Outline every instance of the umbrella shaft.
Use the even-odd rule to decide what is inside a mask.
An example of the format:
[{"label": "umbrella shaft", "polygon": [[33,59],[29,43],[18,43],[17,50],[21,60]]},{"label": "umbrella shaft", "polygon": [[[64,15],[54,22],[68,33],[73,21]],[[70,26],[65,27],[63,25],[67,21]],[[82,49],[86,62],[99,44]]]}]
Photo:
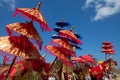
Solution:
[{"label": "umbrella shaft", "polygon": [[15,56],[11,65],[6,76],[6,80],[12,68],[13,64],[14,64],[17,57],[18,56]]}]

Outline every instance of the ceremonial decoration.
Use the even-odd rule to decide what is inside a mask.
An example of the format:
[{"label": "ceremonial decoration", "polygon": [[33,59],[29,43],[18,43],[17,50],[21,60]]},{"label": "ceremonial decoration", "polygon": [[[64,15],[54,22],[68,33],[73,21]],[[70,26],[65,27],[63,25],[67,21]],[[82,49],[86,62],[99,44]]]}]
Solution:
[{"label": "ceremonial decoration", "polygon": [[94,64],[96,64],[96,63],[92,57],[92,55],[88,54],[87,55],[83,55],[79,57],[85,60]]},{"label": "ceremonial decoration", "polygon": [[[39,34],[35,26],[34,27],[34,22],[38,23],[42,31],[51,31],[51,29],[48,25],[40,10],[39,9],[41,5],[41,2],[39,2],[36,8],[16,8],[14,15],[15,16],[19,13],[25,18],[29,19],[28,21],[24,22],[18,22],[7,24],[5,27],[8,34],[8,36],[0,36],[0,55],[2,55],[3,61],[3,62],[0,66],[0,80],[102,80],[106,77],[111,76],[110,80],[112,80],[113,76],[113,72],[112,71],[117,65],[117,61],[114,60],[111,55],[115,54],[115,52],[113,48],[114,47],[110,42],[106,41],[101,44],[103,44],[101,52],[105,53],[105,60],[101,60],[98,62],[96,58],[95,58],[93,54],[88,54],[82,55],[81,53],[77,54],[78,53],[77,49],[81,50],[80,44],[81,45],[83,44],[81,40],[82,38],[80,34],[74,31],[75,30],[74,28],[76,27],[71,26],[70,23],[64,21],[64,19],[55,23],[57,26],[53,29],[56,33],[52,35],[52,39],[49,44],[44,45],[44,49],[45,53],[41,56],[40,50],[42,50],[42,45],[44,41]],[[47,62],[46,60],[46,56],[49,57],[54,56],[54,60],[52,62],[51,60]],[[109,58],[107,58],[107,55],[109,55]],[[48,56],[47,53],[51,54]]]},{"label": "ceremonial decoration", "polygon": [[[13,23],[6,26],[6,30],[7,30],[9,36],[16,36],[23,35],[28,37],[32,43],[38,45],[39,49],[41,49],[42,43],[43,42],[40,36],[39,35],[39,34],[33,25],[33,23],[32,22],[28,22],[26,23]],[[21,44],[22,44],[22,43],[21,42]]]},{"label": "ceremonial decoration", "polygon": [[36,8],[16,8],[16,12],[15,10],[14,16],[15,16],[19,13],[21,13],[23,17],[27,17],[28,18],[32,21],[34,21],[38,22],[43,32],[44,31],[50,31],[51,30],[47,24],[46,20],[45,19],[42,15],[43,14],[39,11],[40,5],[41,7],[41,2],[39,2]]},{"label": "ceremonial decoration", "polygon": [[[50,42],[50,44],[60,47],[61,51],[64,53],[68,53],[66,55],[71,55],[71,56],[75,56],[75,52],[73,51],[72,46],[69,43],[67,39],[54,39]],[[69,54],[68,54],[69,53]]]},{"label": "ceremonial decoration", "polygon": [[73,30],[61,30],[59,31],[60,35],[60,36],[65,37],[73,41],[74,42],[79,43],[77,44],[81,44],[83,43],[79,40],[77,38],[72,31]]},{"label": "ceremonial decoration", "polygon": [[40,57],[40,54],[39,53],[32,43],[30,43],[28,39],[24,36],[20,36],[18,37],[14,36],[10,37],[8,36],[3,36],[5,37],[0,37],[0,50],[7,53],[13,54],[13,55],[27,58],[35,58]]},{"label": "ceremonial decoration", "polygon": [[[44,18],[41,14],[38,9],[40,9],[39,8],[27,10],[28,12],[28,13],[24,13],[24,9],[26,12],[26,7],[25,9],[17,8],[15,14],[14,14],[15,16],[18,12],[22,12],[24,15],[29,16],[30,19],[31,17],[31,21],[29,22],[23,23],[17,22],[19,23],[13,23],[6,25],[6,29],[8,33],[9,36],[6,36],[0,37],[0,51],[3,55],[5,53],[10,54],[12,54],[14,57],[12,62],[10,66],[9,64],[6,69],[2,69],[7,65],[2,66],[0,69],[1,70],[2,70],[0,74],[0,80],[2,79],[3,80],[33,80],[33,78],[29,76],[35,76],[34,80],[37,80],[41,75],[38,74],[41,73],[48,72],[49,68],[49,64],[46,63],[44,59],[40,54],[38,50],[41,49],[42,45],[42,40],[39,34],[35,28],[32,21],[36,21],[40,24],[43,31],[45,31],[43,30],[49,31],[50,29],[47,24]],[[20,62],[16,62],[16,58],[18,57],[23,57],[18,61]],[[36,73],[37,75],[36,77],[33,73]],[[40,7],[40,3],[39,2],[38,7]],[[5,60],[4,62],[4,64],[6,64]],[[33,12],[34,13],[29,13],[31,12]],[[22,74],[23,76],[20,75]],[[37,10],[37,14],[36,12]],[[35,15],[36,13],[36,17]],[[5,59],[5,57],[3,58]]]}]

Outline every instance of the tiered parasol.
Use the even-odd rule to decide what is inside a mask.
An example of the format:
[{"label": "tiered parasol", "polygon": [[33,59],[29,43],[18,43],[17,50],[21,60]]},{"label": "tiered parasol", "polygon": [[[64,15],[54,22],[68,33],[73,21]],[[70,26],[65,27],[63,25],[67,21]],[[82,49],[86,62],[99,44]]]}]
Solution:
[{"label": "tiered parasol", "polygon": [[54,39],[49,43],[52,45],[56,45],[54,46],[60,47],[60,50],[67,55],[71,56],[75,56],[75,52],[73,51],[72,47],[69,43],[67,39]]},{"label": "tiered parasol", "polygon": [[[21,15],[30,19],[30,21],[26,23],[13,23],[6,26],[6,30],[7,30],[9,36],[0,37],[0,51],[4,52],[2,53],[6,53],[13,54],[15,56],[11,65],[9,69],[7,69],[7,73],[6,78],[7,80],[8,76],[9,75],[13,76],[14,74],[14,73],[18,73],[19,71],[17,72],[16,70],[18,69],[14,68],[17,66],[22,72],[22,69],[24,69],[25,64],[27,69],[31,68],[33,70],[40,71],[42,70],[38,70],[42,67],[42,69],[45,63],[44,59],[42,57],[39,53],[37,48],[36,47],[36,43],[39,47],[39,50],[42,46],[42,40],[39,35],[39,34],[36,29],[35,29],[33,25],[33,21],[35,21],[39,23],[41,28],[42,28],[42,31],[49,31],[51,30],[47,24],[46,21],[39,10],[39,8],[41,4],[40,2],[36,8],[29,9],[31,8],[17,8],[14,14],[15,17],[18,13],[19,13],[23,14]],[[14,65],[15,61],[18,56],[25,58],[26,59]],[[26,65],[27,64],[29,65]]]},{"label": "tiered parasol", "polygon": [[79,40],[78,39],[72,31],[73,30],[60,30],[59,32],[60,36],[67,38],[73,41],[74,42],[79,43],[77,44],[81,44],[83,43]]},{"label": "tiered parasol", "polygon": [[[109,54],[109,58],[110,60],[111,58],[110,54],[111,56],[111,54],[115,54],[115,50],[114,52],[113,47],[111,43],[107,41],[106,41],[102,43],[103,45],[102,49],[103,48],[102,52],[106,53],[105,54],[105,61],[107,58],[107,54]],[[110,74],[111,65],[111,61],[109,60],[109,69],[108,71]]]},{"label": "tiered parasol", "polygon": [[62,62],[68,66],[72,66],[72,63],[70,59],[68,59],[70,58],[66,56],[68,55],[64,55],[67,53],[62,52],[59,47],[54,46],[50,45],[51,46],[45,46],[45,51],[53,55],[54,55],[59,58]]},{"label": "tiered parasol", "polygon": [[30,43],[28,39],[24,36],[18,36],[20,37],[13,36],[11,37],[7,36],[3,36],[5,37],[0,37],[0,50],[4,52],[12,54],[16,56],[24,57],[29,58],[33,58],[40,57],[40,54],[39,53],[32,43]]},{"label": "tiered parasol", "polygon": [[[77,34],[75,35],[73,31],[72,32],[73,28],[70,30],[66,30],[63,28],[69,25],[69,23],[63,21],[63,20],[61,21],[56,23],[57,27],[56,27],[52,30],[54,30],[58,33],[53,35],[52,36],[53,39],[50,43],[50,45],[45,46],[45,51],[56,56],[56,57],[53,63],[52,62],[52,66],[51,66],[53,70],[53,64],[54,66],[58,64],[59,64],[58,61],[60,62],[61,60],[62,64],[61,62],[61,66],[59,66],[59,69],[55,67],[54,71],[52,72],[57,72],[59,76],[60,79],[62,79],[66,76],[64,74],[68,72],[71,72],[73,67],[73,64],[71,58],[73,56],[75,57],[76,56],[75,51],[76,50],[72,47],[80,47],[76,45],[76,44],[81,44],[81,41],[78,39],[79,35]],[[69,42],[74,42],[75,44],[75,45],[73,45]],[[56,64],[55,62],[56,59]]]},{"label": "tiered parasol", "polygon": [[35,46],[24,36],[18,36],[20,37],[15,36],[9,37],[10,36],[6,36],[4,37],[0,37],[0,49],[2,52],[9,53],[15,55],[15,56],[11,65],[8,71],[8,73],[6,77],[8,77],[9,72],[10,72],[13,65],[14,64],[17,57],[18,56],[26,58],[34,58],[41,57],[41,56],[36,48],[37,47],[33,47]]},{"label": "tiered parasol", "polygon": [[86,60],[83,59],[79,57],[72,57],[71,60],[74,61],[78,62],[79,63],[86,63]]},{"label": "tiered parasol", "polygon": [[107,54],[109,54],[109,58],[111,54],[115,54],[115,50],[114,52],[113,47],[111,43],[107,41],[106,41],[101,44],[103,44],[102,48],[103,48],[101,52],[105,53],[105,61],[107,58]]},{"label": "tiered parasol", "polygon": [[[33,44],[37,44],[39,47],[40,50],[42,46],[42,40],[40,36],[39,35],[39,34],[33,25],[33,23],[32,22],[28,22],[26,23],[15,23],[9,24],[6,26],[6,30],[7,30],[9,36],[16,36],[22,35],[27,36],[30,40],[30,42],[31,40]],[[17,32],[17,33],[16,34],[16,32]],[[19,35],[17,35],[17,34],[18,34]]]},{"label": "tiered parasol", "polygon": [[83,55],[79,57],[85,60],[94,64],[96,64],[95,60],[91,57],[93,56],[89,54],[85,55]]}]

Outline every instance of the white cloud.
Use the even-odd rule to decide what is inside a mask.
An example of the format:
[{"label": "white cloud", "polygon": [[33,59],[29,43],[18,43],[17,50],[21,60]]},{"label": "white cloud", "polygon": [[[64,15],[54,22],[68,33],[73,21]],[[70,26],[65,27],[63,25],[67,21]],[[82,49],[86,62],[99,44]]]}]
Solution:
[{"label": "white cloud", "polygon": [[15,9],[16,1],[14,0],[2,0],[0,3],[0,7],[6,7],[11,10],[14,10]]},{"label": "white cloud", "polygon": [[[111,16],[116,14],[120,12],[120,0],[93,0],[95,1],[90,0],[86,0],[86,2],[85,6],[88,6],[84,8],[88,8],[92,5],[94,5],[94,8],[96,13],[94,17],[93,18],[94,21],[100,20]],[[89,3],[89,4],[87,3],[88,1]],[[91,2],[89,2],[89,1],[90,1]]]},{"label": "white cloud", "polygon": [[87,8],[93,5],[91,4],[96,0],[86,0],[86,2],[84,6],[84,8]]}]

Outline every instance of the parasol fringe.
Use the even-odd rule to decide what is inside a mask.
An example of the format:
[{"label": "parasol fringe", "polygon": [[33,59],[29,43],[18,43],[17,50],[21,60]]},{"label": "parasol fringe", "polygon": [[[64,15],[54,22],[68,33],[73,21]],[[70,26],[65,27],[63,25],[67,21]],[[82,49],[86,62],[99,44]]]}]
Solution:
[{"label": "parasol fringe", "polygon": [[[18,8],[17,7],[13,15],[14,16],[15,16],[19,13],[21,13],[21,14],[24,18],[28,18],[30,20],[38,22],[43,32],[44,31],[51,31],[51,27],[50,29],[46,22],[40,11],[39,12],[41,16],[39,16],[43,19],[39,20],[38,18],[34,17],[27,13],[26,13]],[[37,9],[32,9],[35,10]]]},{"label": "parasol fringe", "polygon": [[[47,48],[50,46],[45,46],[45,51],[50,54],[58,57],[65,65],[69,66],[73,66],[73,65],[70,59],[65,56],[62,52],[57,53],[57,51],[60,51],[59,48],[56,48],[56,51],[53,52]],[[57,54],[54,54],[55,53]],[[61,57],[60,58],[60,56],[61,56]]]},{"label": "parasol fringe", "polygon": [[[53,46],[57,46],[56,47],[60,49],[58,50],[60,50],[64,53],[69,56],[76,56],[75,53],[70,45],[66,39],[54,39],[49,43],[53,45]],[[63,44],[61,43],[60,45],[59,41],[65,42]],[[66,46],[62,45],[65,44],[66,44]]]},{"label": "parasol fringe", "polygon": [[[41,39],[33,39],[33,37],[30,38],[28,37],[30,41],[34,44],[37,44],[35,46],[36,48],[41,50],[42,46],[43,43]],[[13,31],[7,27],[6,28],[6,29],[8,33],[8,34],[10,37],[15,36],[20,36],[20,34],[16,35],[18,34],[14,31]],[[13,34],[14,33],[16,34]],[[23,36],[24,36],[24,35],[23,34]]]},{"label": "parasol fringe", "polygon": [[82,44],[82,42],[76,38],[74,38],[70,35],[68,35],[64,33],[60,32],[60,36],[62,36],[66,38],[70,39],[79,44]]}]

